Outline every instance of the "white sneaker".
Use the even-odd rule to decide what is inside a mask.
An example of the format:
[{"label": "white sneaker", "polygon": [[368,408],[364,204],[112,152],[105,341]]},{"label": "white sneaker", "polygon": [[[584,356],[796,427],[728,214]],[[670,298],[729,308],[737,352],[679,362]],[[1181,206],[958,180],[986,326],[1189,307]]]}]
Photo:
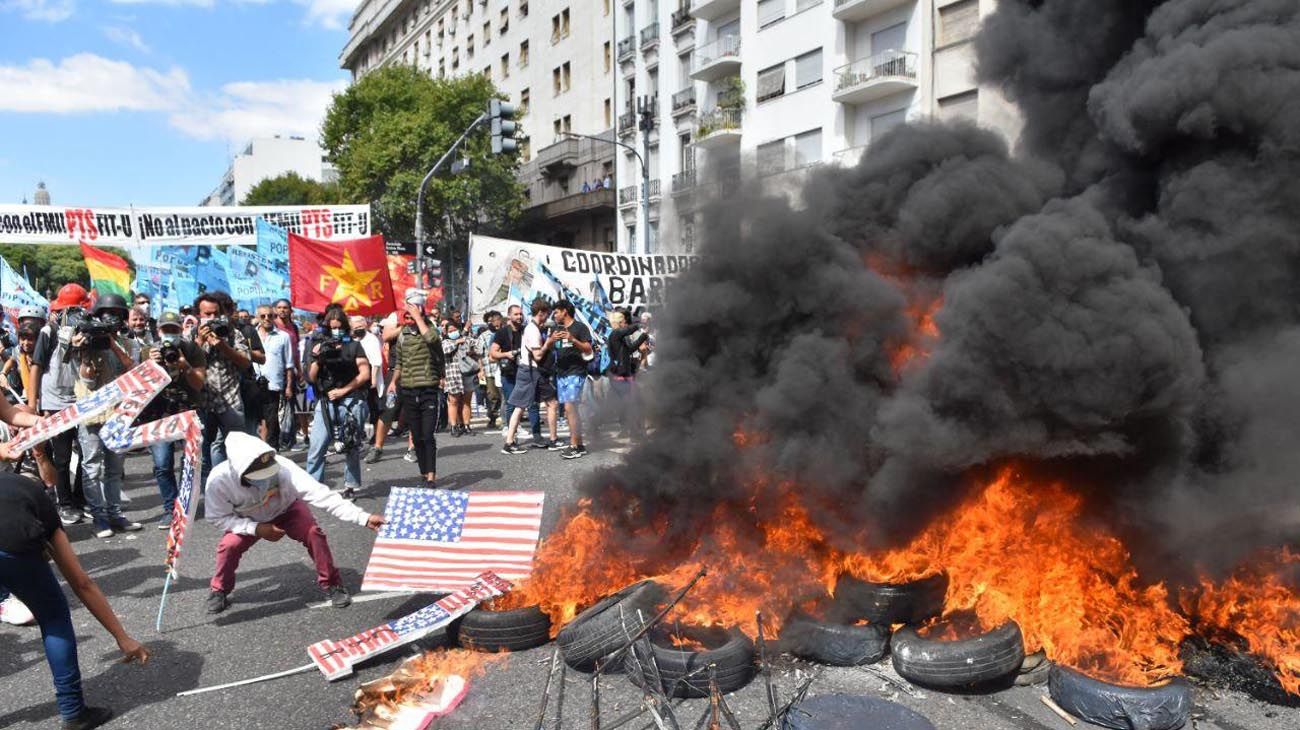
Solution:
[{"label": "white sneaker", "polygon": [[9,598],[0,603],[0,621],[13,625],[23,626],[35,624],[35,618],[29,609],[12,594]]}]

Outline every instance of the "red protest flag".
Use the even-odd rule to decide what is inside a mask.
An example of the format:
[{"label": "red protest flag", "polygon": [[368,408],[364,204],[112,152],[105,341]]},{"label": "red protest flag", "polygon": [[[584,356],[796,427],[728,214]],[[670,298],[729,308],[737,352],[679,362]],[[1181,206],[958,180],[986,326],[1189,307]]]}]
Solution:
[{"label": "red protest flag", "polygon": [[338,303],[350,314],[384,315],[397,310],[397,300],[393,295],[383,237],[378,235],[358,239],[324,242],[288,233],[288,245],[291,293],[295,307],[311,311],[323,311],[329,304]]}]

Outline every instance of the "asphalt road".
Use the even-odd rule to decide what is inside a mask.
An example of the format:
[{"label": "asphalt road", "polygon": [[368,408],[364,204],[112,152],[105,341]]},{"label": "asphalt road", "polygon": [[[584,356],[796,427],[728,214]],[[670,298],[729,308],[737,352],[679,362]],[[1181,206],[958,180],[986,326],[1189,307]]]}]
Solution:
[{"label": "asphalt road", "polygon": [[[292,541],[259,544],[245,555],[230,610],[212,618],[203,607],[218,531],[203,522],[190,535],[181,564],[182,576],[169,593],[163,632],[153,629],[161,591],[164,533],[151,527],[160,514],[148,456],[132,455],[127,464],[128,516],[150,525],[144,532],[98,541],[84,524],[69,530],[82,561],[109,598],[128,630],[155,652],[147,667],[119,665],[115,644],[69,592],[79,639],[80,663],[89,702],[113,707],[119,715],[108,727],[146,730],[197,727],[320,729],[354,721],[348,710],[359,682],[387,675],[411,650],[398,651],[361,668],[354,677],[328,683],[315,671],[269,682],[186,698],[174,697],[178,691],[244,679],[306,664],[306,645],[325,638],[342,638],[425,605],[430,597],[399,597],[355,604],[348,609],[308,608],[322,599],[304,549]],[[539,489],[547,492],[546,532],[575,497],[574,480],[579,473],[618,460],[617,443],[595,448],[585,460],[563,461],[557,453],[535,452],[509,458],[498,453],[499,437],[481,434],[457,439],[440,436],[439,473],[451,487],[476,490]],[[1068,728],[1037,699],[1044,687],[1017,687],[991,695],[946,695],[924,690],[909,696],[862,669],[824,669],[814,682],[809,696],[835,692],[868,693],[894,699],[926,715],[940,729],[1028,730]],[[474,681],[463,704],[436,727],[469,730],[531,728],[552,650],[549,646],[505,657]],[[51,728],[59,724],[37,628],[0,625],[0,728]],[[1269,706],[1237,694],[1197,690],[1197,729],[1246,730],[1300,727],[1300,711]],[[346,585],[357,590],[373,538],[366,529],[340,523],[318,511]],[[413,482],[416,469],[393,450],[363,474],[367,488],[357,502],[378,513],[390,487]],[[589,728],[590,676],[567,673],[563,728]],[[614,674],[601,680],[602,714],[606,723],[640,703],[640,693],[623,677]],[[767,714],[763,683],[757,681],[727,698],[743,729],[760,727]],[[820,668],[788,658],[777,661],[773,678],[782,702],[789,698],[804,677]],[[687,729],[706,708],[703,700],[692,700],[677,711]],[[341,480],[341,463],[332,456],[326,481]],[[893,676],[887,661],[878,668]]]}]

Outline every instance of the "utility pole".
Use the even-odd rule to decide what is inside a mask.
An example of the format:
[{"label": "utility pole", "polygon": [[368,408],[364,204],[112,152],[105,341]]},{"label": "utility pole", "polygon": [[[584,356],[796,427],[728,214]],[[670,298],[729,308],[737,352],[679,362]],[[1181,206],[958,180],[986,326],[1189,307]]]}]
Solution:
[{"label": "utility pole", "polygon": [[641,132],[644,155],[641,159],[642,177],[641,203],[643,223],[643,249],[642,253],[650,254],[650,209],[649,205],[650,193],[649,189],[650,175],[647,163],[650,157],[650,133],[655,127],[655,116],[657,108],[657,96],[646,96],[639,97],[637,106],[639,119],[638,126]]}]

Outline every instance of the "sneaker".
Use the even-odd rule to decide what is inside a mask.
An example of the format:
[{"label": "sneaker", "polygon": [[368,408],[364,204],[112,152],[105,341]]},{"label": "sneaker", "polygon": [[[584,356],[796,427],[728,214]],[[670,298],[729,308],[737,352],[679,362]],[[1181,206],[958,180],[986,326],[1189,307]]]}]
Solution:
[{"label": "sneaker", "polygon": [[172,524],[173,519],[172,515],[168,514],[163,516],[158,520],[157,529],[162,530],[169,530]]},{"label": "sneaker", "polygon": [[566,444],[558,439],[553,439],[547,442],[545,447],[550,451],[557,451],[564,450],[568,448]]},{"label": "sneaker", "polygon": [[367,464],[373,464],[378,462],[382,456],[383,450],[380,448],[372,448],[363,460]]},{"label": "sneaker", "polygon": [[64,720],[62,726],[64,730],[90,730],[101,726],[111,719],[115,713],[109,708],[87,706],[74,718]]},{"label": "sneaker", "polygon": [[215,590],[211,590],[206,601],[206,610],[208,614],[218,614],[226,610],[230,603],[226,593]]},{"label": "sneaker", "polygon": [[565,459],[577,459],[587,455],[587,450],[582,446],[571,446],[560,453],[561,457]]},{"label": "sneaker", "polygon": [[60,519],[63,525],[68,526],[80,523],[84,521],[84,516],[81,511],[70,507],[62,507],[58,510]]},{"label": "sneaker", "polygon": [[467,436],[475,435],[471,428],[467,425],[462,426],[462,435]]},{"label": "sneaker", "polygon": [[94,521],[95,535],[96,537],[104,539],[112,537],[114,535],[114,531],[110,524],[107,522],[96,520]]},{"label": "sneaker", "polygon": [[344,488],[341,493],[344,499],[352,501],[355,501],[356,495],[356,488],[348,486]]},{"label": "sneaker", "polygon": [[415,463],[418,461],[417,457],[413,449],[408,449],[406,453],[403,458],[405,462]]},{"label": "sneaker", "polygon": [[120,492],[119,496],[121,504],[128,504],[132,501],[128,494],[124,492]]},{"label": "sneaker", "polygon": [[19,626],[26,626],[36,623],[34,616],[27,606],[12,595],[0,603],[0,621],[9,624]]},{"label": "sneaker", "polygon": [[110,521],[110,525],[113,530],[121,532],[136,532],[143,529],[143,525],[137,522],[131,521],[123,517],[119,517]]},{"label": "sneaker", "polygon": [[457,425],[453,425],[451,428],[450,435],[451,437],[456,438],[460,437],[462,434],[461,426]]},{"label": "sneaker", "polygon": [[506,443],[501,450],[501,454],[512,455],[526,454],[529,450],[520,446],[516,443]]},{"label": "sneaker", "polygon": [[535,437],[530,444],[530,448],[535,449],[543,450],[548,448],[548,442],[539,438],[540,437]]},{"label": "sneaker", "polygon": [[336,585],[325,589],[331,604],[334,608],[344,608],[350,605],[352,601],[349,593],[346,588],[341,585]]}]

